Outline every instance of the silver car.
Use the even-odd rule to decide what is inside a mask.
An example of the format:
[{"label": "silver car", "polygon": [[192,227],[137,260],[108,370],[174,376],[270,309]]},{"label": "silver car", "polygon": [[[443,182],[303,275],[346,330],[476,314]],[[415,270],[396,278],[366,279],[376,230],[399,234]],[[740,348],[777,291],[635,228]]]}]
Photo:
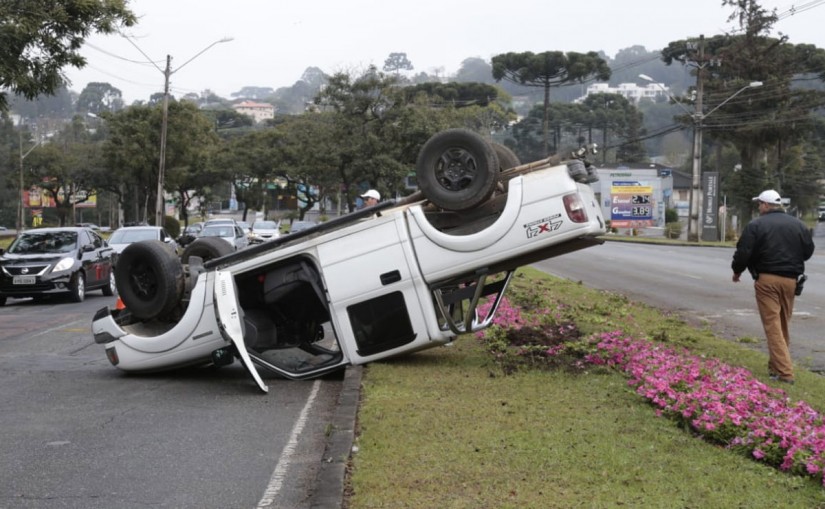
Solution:
[{"label": "silver car", "polygon": [[119,254],[130,244],[136,242],[146,240],[161,240],[172,252],[177,253],[178,249],[178,245],[174,238],[162,227],[150,226],[135,226],[133,227],[122,227],[113,232],[108,241],[109,245]]},{"label": "silver car", "polygon": [[269,220],[259,220],[254,222],[248,234],[250,242],[254,244],[276,239],[280,237],[280,222]]},{"label": "silver car", "polygon": [[207,223],[202,230],[199,236],[202,238],[207,237],[218,237],[229,243],[235,250],[239,250],[248,246],[248,239],[241,227],[236,224],[211,224]]}]

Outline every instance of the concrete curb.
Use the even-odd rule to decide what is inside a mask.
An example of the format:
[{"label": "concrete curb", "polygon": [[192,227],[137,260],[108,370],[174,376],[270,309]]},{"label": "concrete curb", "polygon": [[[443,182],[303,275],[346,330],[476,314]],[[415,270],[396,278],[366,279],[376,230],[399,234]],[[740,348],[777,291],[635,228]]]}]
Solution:
[{"label": "concrete curb", "polygon": [[343,507],[344,485],[347,463],[353,446],[355,430],[355,424],[360,398],[360,392],[363,366],[350,366],[346,370],[338,403],[332,422],[332,430],[328,438],[320,469],[315,484],[316,488],[309,501],[309,507],[313,509],[324,509],[339,508]]}]

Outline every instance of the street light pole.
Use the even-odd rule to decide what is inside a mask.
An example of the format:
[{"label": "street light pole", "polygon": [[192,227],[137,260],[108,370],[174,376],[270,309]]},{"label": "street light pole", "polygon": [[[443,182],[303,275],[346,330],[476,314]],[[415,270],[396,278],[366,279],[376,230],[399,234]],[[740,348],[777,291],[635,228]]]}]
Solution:
[{"label": "street light pole", "polygon": [[[155,65],[164,75],[164,97],[163,101],[161,133],[157,190],[157,195],[155,217],[155,226],[163,226],[164,208],[164,199],[163,192],[165,180],[165,163],[166,143],[168,124],[168,114],[169,86],[170,76],[217,44],[232,41],[233,37],[225,37],[210,44],[196,54],[188,60],[175,69],[171,69],[171,56],[167,55],[166,65],[165,69],[161,69]],[[151,62],[152,61],[129,37],[123,36]]]},{"label": "street light pole", "polygon": [[647,75],[639,74],[640,78],[654,83],[664,90],[672,100],[678,104],[683,110],[691,116],[693,123],[692,174],[689,204],[688,241],[698,242],[700,234],[699,229],[699,216],[701,192],[701,175],[703,121],[705,119],[725,104],[741,93],[748,89],[762,86],[762,82],[754,81],[743,87],[717,105],[707,113],[703,113],[703,84],[701,78],[697,80],[697,98],[694,112],[692,113],[663,87]]},{"label": "street light pole", "polygon": [[20,155],[19,160],[19,197],[16,230],[18,232],[22,231],[25,224],[24,217],[24,163],[23,165],[24,160],[36,147],[40,145],[40,141],[36,142],[34,146],[33,146],[24,153],[23,151],[22,126],[20,126],[19,135],[19,151]]}]

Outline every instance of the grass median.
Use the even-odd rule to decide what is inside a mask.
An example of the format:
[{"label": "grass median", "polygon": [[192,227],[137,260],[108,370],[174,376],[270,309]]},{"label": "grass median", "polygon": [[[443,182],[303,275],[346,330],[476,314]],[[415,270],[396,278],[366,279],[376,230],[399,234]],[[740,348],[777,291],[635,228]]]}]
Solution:
[{"label": "grass median", "polygon": [[[627,378],[615,370],[597,367],[543,369],[503,365],[478,338],[468,335],[445,347],[366,367],[358,421],[357,452],[352,457],[346,505],[350,509],[386,507],[407,508],[730,507],[825,507],[825,492],[819,479],[791,474],[711,442],[673,419],[659,416],[656,409],[627,385]],[[674,315],[633,302],[615,294],[597,291],[526,268],[517,275],[512,290],[515,300],[528,307],[563,303],[565,313],[584,335],[621,329],[626,334],[689,349],[692,354],[748,369],[755,377],[767,382],[766,355],[747,346],[755,338],[740,338],[740,342],[720,339],[706,328],[692,326]],[[791,399],[803,399],[822,413],[825,396],[825,378],[799,368],[795,387],[783,387]]]}]

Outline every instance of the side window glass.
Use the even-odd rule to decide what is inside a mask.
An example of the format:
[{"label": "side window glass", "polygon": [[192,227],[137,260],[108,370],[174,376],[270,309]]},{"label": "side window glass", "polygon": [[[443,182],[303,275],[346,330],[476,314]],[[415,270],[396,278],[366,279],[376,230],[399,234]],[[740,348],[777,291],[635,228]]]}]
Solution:
[{"label": "side window glass", "polygon": [[403,294],[398,291],[349,306],[347,310],[356,341],[358,354],[364,356],[379,353],[411,342],[416,338],[409,316]]}]

